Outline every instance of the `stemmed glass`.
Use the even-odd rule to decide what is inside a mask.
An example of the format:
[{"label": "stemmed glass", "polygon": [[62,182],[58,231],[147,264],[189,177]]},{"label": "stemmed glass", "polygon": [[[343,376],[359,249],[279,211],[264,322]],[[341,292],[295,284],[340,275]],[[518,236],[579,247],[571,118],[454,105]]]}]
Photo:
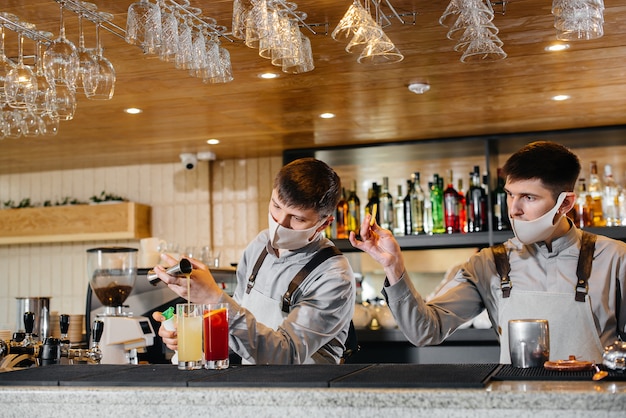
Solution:
[{"label": "stemmed glass", "polygon": [[[87,97],[95,92],[97,86],[99,66],[95,59],[94,60],[93,52],[85,48],[85,44],[83,28],[83,12],[79,10],[77,12],[79,28],[79,44],[78,48],[79,66],[78,74],[79,78],[76,88],[77,91],[82,91]],[[92,3],[82,2],[81,5],[88,8],[92,11],[95,11],[95,7]]]},{"label": "stemmed glass", "polygon": [[54,83],[49,83],[45,77],[43,69],[43,55],[44,39],[48,39],[52,37],[52,33],[43,31],[38,31],[39,38],[36,43],[35,65],[38,89],[35,101],[35,110],[40,116],[43,127],[42,134],[48,136],[53,136],[58,133],[59,119],[55,105],[56,89]]},{"label": "stemmed glass", "polygon": [[6,100],[10,107],[18,109],[25,109],[34,107],[37,90],[37,80],[35,75],[31,68],[25,65],[23,61],[23,43],[24,37],[23,30],[35,30],[35,25],[25,22],[21,22],[17,32],[18,38],[18,64],[7,73],[4,84]]},{"label": "stemmed glass", "polygon": [[[4,52],[4,44],[5,32],[4,27],[0,24],[0,103],[5,102],[6,98],[4,92],[4,86],[6,75],[14,66],[13,62],[9,60],[6,56]],[[18,17],[12,14],[4,12],[0,12],[0,16],[4,19],[11,21],[17,21]]]},{"label": "stemmed glass", "polygon": [[4,108],[2,113],[4,121],[4,134],[6,138],[16,139],[21,137],[24,131],[23,126],[23,122],[19,111],[8,108]]},{"label": "stemmed glass", "polygon": [[63,17],[64,0],[60,0],[60,30],[59,37],[52,42],[45,51],[43,59],[44,71],[47,79],[52,83],[57,85],[62,84],[75,88],[75,83],[78,75],[79,61],[77,49],[75,45],[65,37],[65,29]]},{"label": "stemmed glass", "polygon": [[107,58],[103,56],[103,51],[102,42],[100,34],[101,22],[113,20],[113,15],[106,12],[98,12],[97,14],[98,18],[96,22],[96,53],[94,59],[98,66],[98,71],[96,87],[93,94],[86,94],[88,99],[95,100],[108,100],[113,98],[116,79],[116,75],[115,70],[112,64]]}]

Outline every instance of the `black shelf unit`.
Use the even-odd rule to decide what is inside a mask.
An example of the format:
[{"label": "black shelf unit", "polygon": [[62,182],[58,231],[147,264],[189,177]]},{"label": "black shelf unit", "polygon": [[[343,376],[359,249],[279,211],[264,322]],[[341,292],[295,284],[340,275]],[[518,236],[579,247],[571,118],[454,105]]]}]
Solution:
[{"label": "black shelf unit", "polygon": [[[608,126],[603,127],[541,132],[535,132],[495,135],[482,137],[445,138],[425,140],[388,143],[372,143],[360,146],[306,148],[286,150],[283,155],[283,162],[287,163],[301,157],[315,157],[323,160],[334,167],[342,165],[372,167],[378,162],[393,161],[415,161],[417,166],[441,159],[458,159],[467,158],[480,163],[487,173],[489,184],[493,184],[496,177],[499,156],[512,153],[529,142],[540,140],[548,140],[558,142],[573,149],[582,148],[626,147],[626,126]],[[414,250],[456,248],[483,248],[505,241],[513,236],[512,231],[493,231],[491,223],[488,231],[479,233],[401,236],[396,239],[404,250]],[[590,232],[626,242],[626,227],[586,228]],[[344,252],[358,251],[345,239],[334,239],[335,244]],[[492,223],[491,204],[489,200],[489,222]],[[585,155],[579,155],[581,163],[585,163]]]},{"label": "black shelf unit", "polygon": [[[495,232],[486,232],[459,234],[422,235],[414,236],[400,236],[396,238],[401,247],[405,250],[419,250],[453,248],[484,248],[495,244],[504,242],[513,237],[513,231],[499,231]],[[617,227],[602,227],[586,228],[585,230],[592,233],[605,236],[626,242],[626,227],[621,226]],[[336,246],[343,252],[349,252],[360,251],[353,247],[347,239],[332,239]]]}]

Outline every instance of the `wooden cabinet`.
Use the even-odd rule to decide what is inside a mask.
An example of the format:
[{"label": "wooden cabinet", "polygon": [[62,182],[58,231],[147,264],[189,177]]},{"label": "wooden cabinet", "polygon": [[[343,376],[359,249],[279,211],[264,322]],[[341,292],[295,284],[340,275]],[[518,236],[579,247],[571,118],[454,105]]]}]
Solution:
[{"label": "wooden cabinet", "polygon": [[[533,133],[508,134],[497,136],[444,139],[385,144],[373,144],[360,147],[320,148],[289,150],[284,153],[284,163],[301,157],[310,156],[323,160],[333,167],[341,177],[345,187],[349,187],[353,179],[357,181],[357,192],[361,200],[361,209],[367,202],[367,190],[375,180],[379,185],[383,177],[388,177],[391,194],[397,194],[397,185],[403,185],[406,194],[406,181],[414,171],[420,172],[422,188],[426,187],[435,172],[447,179],[448,170],[452,170],[456,188],[458,179],[463,180],[463,190],[467,191],[469,180],[468,173],[477,165],[481,173],[487,175],[489,188],[495,187],[498,167],[502,166],[510,155],[529,142],[543,140],[558,142],[570,148],[579,156],[582,168],[581,177],[588,176],[590,161],[597,160],[600,171],[605,164],[611,164],[619,182],[626,184],[626,126]],[[488,202],[490,230],[478,233],[413,236],[401,236],[397,239],[403,249],[425,249],[471,247],[486,247],[506,240],[513,236],[512,231],[494,231],[492,227],[491,201]],[[591,232],[626,241],[626,226],[605,228],[589,228]],[[355,251],[347,240],[334,240],[341,251]]]},{"label": "wooden cabinet", "polygon": [[81,241],[102,240],[133,239],[145,238],[151,236],[151,206],[130,202],[121,202],[108,204],[61,206],[0,210],[0,245]]}]

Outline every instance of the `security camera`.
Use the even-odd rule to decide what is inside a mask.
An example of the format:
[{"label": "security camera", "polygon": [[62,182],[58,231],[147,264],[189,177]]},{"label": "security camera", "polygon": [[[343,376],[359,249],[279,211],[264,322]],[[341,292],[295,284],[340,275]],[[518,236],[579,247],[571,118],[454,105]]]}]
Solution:
[{"label": "security camera", "polygon": [[198,162],[198,160],[195,154],[189,153],[181,153],[180,156],[181,161],[184,168],[188,170],[193,170],[196,166]]}]

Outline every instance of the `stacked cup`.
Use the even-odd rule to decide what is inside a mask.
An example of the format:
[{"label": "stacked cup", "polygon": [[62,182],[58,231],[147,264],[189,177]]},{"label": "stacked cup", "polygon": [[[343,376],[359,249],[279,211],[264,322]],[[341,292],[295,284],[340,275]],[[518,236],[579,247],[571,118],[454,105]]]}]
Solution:
[{"label": "stacked cup", "polygon": [[[342,38],[351,38],[345,49],[348,53],[361,52],[356,62],[377,64],[398,62],[404,59],[403,55],[385,33],[382,28],[381,21],[376,21],[372,16],[369,10],[362,6],[358,0],[355,0],[349,8],[333,31],[331,35],[333,39],[338,40]],[[375,16],[382,16],[377,2]]]},{"label": "stacked cup", "polygon": [[463,52],[460,62],[473,62],[492,61],[506,58],[507,54],[502,49],[503,43],[497,35],[500,30],[493,24],[494,12],[490,1],[478,0],[451,0],[449,4],[439,20],[440,25],[451,26],[447,34],[448,39],[457,41],[454,51]]},{"label": "stacked cup", "polygon": [[565,41],[598,39],[603,36],[603,25],[604,21],[603,17],[604,5],[603,0],[553,0],[552,9],[552,13],[555,18],[554,26],[557,32],[556,39]]},{"label": "stacked cup", "polygon": [[190,75],[201,79],[206,83],[225,83],[233,80],[232,70],[229,53],[219,45],[219,37],[224,35],[226,27],[218,25],[215,19],[202,15],[202,9],[190,6],[187,0],[182,2],[158,0],[154,4],[147,0],[139,0],[129,6],[127,17],[125,38],[128,44],[139,46],[147,54],[158,55],[161,60],[174,63],[176,68],[188,70]]},{"label": "stacked cup", "polygon": [[280,67],[283,72],[295,74],[312,71],[314,66],[310,40],[299,30],[307,16],[305,12],[298,11],[296,3],[279,0],[235,0],[233,4],[233,11],[232,32],[233,36],[243,40],[247,47],[258,49],[261,57],[271,60],[272,65]]}]

